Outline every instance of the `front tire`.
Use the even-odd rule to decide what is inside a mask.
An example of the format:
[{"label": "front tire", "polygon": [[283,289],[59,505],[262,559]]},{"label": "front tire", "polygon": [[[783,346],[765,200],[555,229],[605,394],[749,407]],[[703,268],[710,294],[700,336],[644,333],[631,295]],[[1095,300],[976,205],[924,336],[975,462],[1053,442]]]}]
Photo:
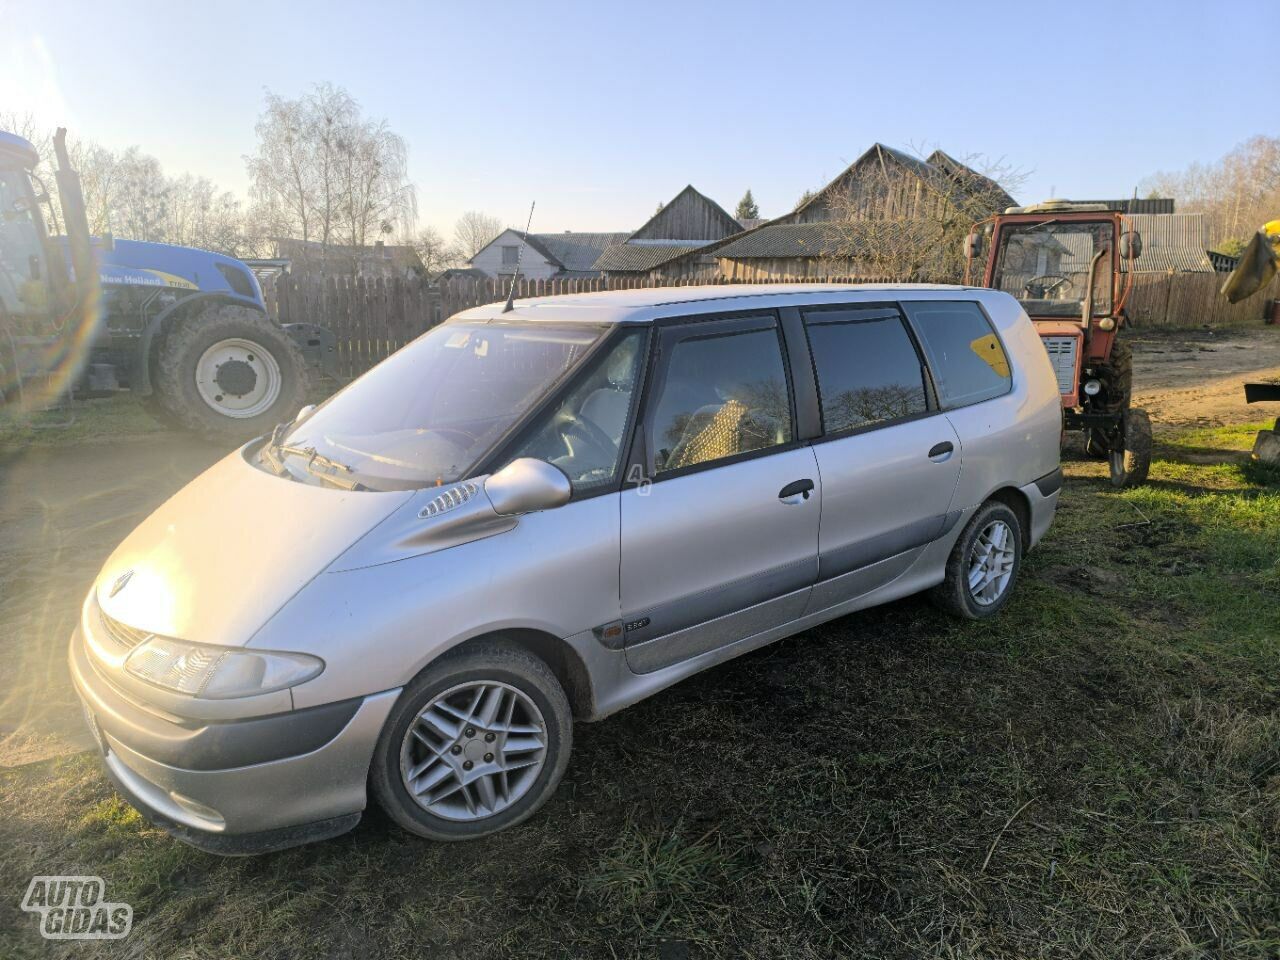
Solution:
[{"label": "front tire", "polygon": [[1018,516],[1010,507],[999,501],[991,500],[980,507],[963,530],[948,559],[944,581],[932,590],[930,598],[937,606],[956,617],[976,620],[994,616],[1007,603],[1016,583],[1022,558],[1023,534]]},{"label": "front tire", "polygon": [[1140,408],[1130,408],[1124,412],[1122,430],[1124,449],[1111,452],[1109,464],[1111,485],[1117,488],[1127,488],[1141,485],[1148,477],[1153,446],[1152,429],[1148,413]]},{"label": "front tire", "polygon": [[306,366],[302,355],[287,333],[260,312],[236,305],[214,304],[175,318],[160,340],[154,398],[163,411],[163,418],[193,432],[239,440],[267,433],[278,423],[290,420],[306,401]]},{"label": "front tire", "polygon": [[533,815],[554,792],[568,764],[572,743],[572,716],[565,692],[546,663],[526,650],[502,641],[483,642],[443,656],[408,686],[393,709],[376,746],[370,776],[373,795],[392,820],[407,831],[429,839],[452,841],[481,837],[518,824]]}]

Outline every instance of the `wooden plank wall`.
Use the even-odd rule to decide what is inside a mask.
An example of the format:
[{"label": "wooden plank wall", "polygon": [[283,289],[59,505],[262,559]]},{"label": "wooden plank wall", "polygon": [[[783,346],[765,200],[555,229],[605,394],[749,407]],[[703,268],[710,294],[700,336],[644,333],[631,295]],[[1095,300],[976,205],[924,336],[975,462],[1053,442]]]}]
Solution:
[{"label": "wooden plank wall", "polygon": [[1280,276],[1271,282],[1269,288],[1238,304],[1231,305],[1218,293],[1227,274],[1213,273],[1145,273],[1134,275],[1134,283],[1125,307],[1135,328],[1181,328],[1211,325],[1244,325],[1260,322],[1268,301],[1280,296]]},{"label": "wooden plank wall", "polygon": [[[343,381],[359,375],[416,337],[461,310],[506,299],[510,281],[457,279],[438,285],[415,281],[304,276],[293,272],[263,285],[269,311],[282,323],[307,321],[333,331],[338,343],[338,374]],[[1222,274],[1137,274],[1127,305],[1134,328],[1259,323],[1267,300],[1280,297],[1280,276],[1267,291],[1233,307],[1218,295]],[[650,287],[753,282],[813,282],[850,283],[884,282],[888,279],[827,274],[813,265],[784,261],[756,270],[739,270],[734,277],[710,276],[702,269],[687,276],[521,281],[515,287],[519,298]]]}]

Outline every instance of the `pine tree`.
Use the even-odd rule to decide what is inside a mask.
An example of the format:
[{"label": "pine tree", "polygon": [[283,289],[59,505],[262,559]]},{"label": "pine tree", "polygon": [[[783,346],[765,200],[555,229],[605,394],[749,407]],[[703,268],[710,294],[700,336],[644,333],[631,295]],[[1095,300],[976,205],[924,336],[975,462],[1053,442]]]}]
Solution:
[{"label": "pine tree", "polygon": [[759,209],[753,197],[751,190],[749,188],[739,202],[736,208],[735,215],[739,221],[743,221],[753,219],[759,219],[760,216]]}]

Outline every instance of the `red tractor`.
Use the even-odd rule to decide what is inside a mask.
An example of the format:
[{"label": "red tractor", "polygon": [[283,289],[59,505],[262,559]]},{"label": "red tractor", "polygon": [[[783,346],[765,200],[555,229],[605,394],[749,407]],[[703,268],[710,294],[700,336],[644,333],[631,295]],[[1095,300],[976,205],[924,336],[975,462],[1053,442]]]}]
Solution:
[{"label": "red tractor", "polygon": [[1148,475],[1152,445],[1151,426],[1146,411],[1131,406],[1132,354],[1128,342],[1119,335],[1125,321],[1124,304],[1132,283],[1132,271],[1123,267],[1141,254],[1141,237],[1130,228],[1128,218],[1104,205],[1051,200],[1041,204],[1010,209],[976,225],[967,238],[966,255],[970,276],[976,260],[986,260],[982,286],[1004,291],[1017,298],[1034,323],[1056,371],[1064,410],[1064,430],[1082,430],[1088,454],[1109,461],[1111,482],[1116,488],[1141,484]]}]

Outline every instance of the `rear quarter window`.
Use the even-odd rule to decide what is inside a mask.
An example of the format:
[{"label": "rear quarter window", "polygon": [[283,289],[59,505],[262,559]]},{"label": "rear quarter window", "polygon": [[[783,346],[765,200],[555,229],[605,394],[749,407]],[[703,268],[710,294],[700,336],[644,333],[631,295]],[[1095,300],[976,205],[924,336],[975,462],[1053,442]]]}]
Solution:
[{"label": "rear quarter window", "polygon": [[932,369],[943,408],[956,408],[984,401],[1008,393],[1012,385],[1011,369],[1008,357],[990,322],[977,304],[971,301],[941,301],[937,302],[906,302],[902,304],[924,346]]}]

